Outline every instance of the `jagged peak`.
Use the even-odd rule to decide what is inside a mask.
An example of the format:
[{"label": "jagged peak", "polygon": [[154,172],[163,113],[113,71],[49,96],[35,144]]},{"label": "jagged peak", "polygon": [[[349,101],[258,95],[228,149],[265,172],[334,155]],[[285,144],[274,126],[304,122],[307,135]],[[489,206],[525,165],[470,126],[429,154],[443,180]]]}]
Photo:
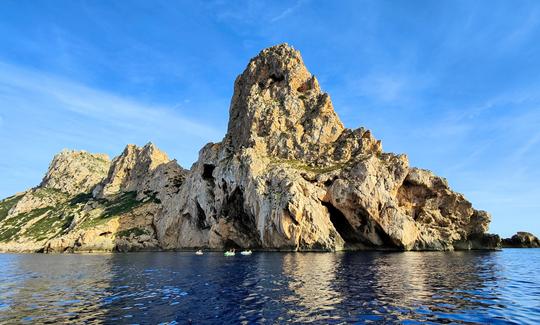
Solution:
[{"label": "jagged peak", "polygon": [[147,157],[152,160],[158,160],[160,163],[167,162],[170,160],[168,156],[165,152],[161,150],[152,142],[148,142],[143,146],[141,147],[135,144],[127,144],[123,150],[121,155],[115,158],[115,160],[121,158],[129,156],[134,156],[136,160],[140,157]]},{"label": "jagged peak", "polygon": [[95,154],[82,150],[74,150],[64,149],[55,155],[49,166],[48,170],[42,181],[38,187],[43,188],[53,188],[69,194],[76,194],[90,191],[106,174],[110,165],[110,160],[107,154]]},{"label": "jagged peak", "polygon": [[100,185],[95,188],[93,192],[95,197],[109,197],[117,194],[121,192],[126,192],[136,190],[144,181],[146,176],[156,169],[160,165],[170,162],[168,155],[156,147],[152,142],[149,142],[142,147],[132,144],[127,144],[121,155],[117,156],[113,161],[110,169],[106,178],[102,181]]},{"label": "jagged peak", "polygon": [[61,150],[61,151],[54,155],[53,160],[58,157],[71,157],[71,159],[77,159],[77,157],[85,156],[99,158],[105,160],[110,160],[109,156],[107,154],[97,153],[91,153],[85,150],[78,150],[65,148]]},{"label": "jagged peak", "polygon": [[268,87],[274,85],[290,88],[290,90],[307,90],[308,86],[306,83],[313,82],[308,88],[315,88],[318,92],[320,90],[315,78],[307,69],[304,63],[300,52],[287,44],[285,43],[264,49],[255,57],[251,59],[246,69],[240,76],[240,81],[248,84],[256,84],[261,88]]},{"label": "jagged peak", "polygon": [[251,59],[245,70],[235,81],[234,93],[231,102],[228,130],[225,140],[236,150],[245,147],[258,147],[269,155],[291,158],[298,158],[306,154],[310,145],[329,143],[335,141],[344,128],[333,108],[329,95],[322,92],[316,79],[307,69],[299,52],[287,44],[280,44],[263,50],[255,57]]}]

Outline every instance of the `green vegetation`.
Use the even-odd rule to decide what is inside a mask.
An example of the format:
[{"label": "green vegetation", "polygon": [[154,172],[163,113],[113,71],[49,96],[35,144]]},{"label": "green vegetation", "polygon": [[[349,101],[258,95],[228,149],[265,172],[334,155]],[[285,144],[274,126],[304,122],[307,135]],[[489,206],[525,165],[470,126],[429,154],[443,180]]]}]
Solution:
[{"label": "green vegetation", "polygon": [[15,216],[5,220],[2,224],[0,231],[0,242],[5,242],[15,240],[20,237],[20,230],[33,219],[40,217],[52,210],[52,207],[46,207],[44,208],[35,209],[31,211],[19,214]]},{"label": "green vegetation", "polygon": [[70,200],[70,204],[74,205],[77,204],[86,203],[93,199],[93,196],[91,192],[87,193],[82,193],[77,195]]},{"label": "green vegetation", "polygon": [[109,161],[103,157],[101,156],[92,155],[88,155],[91,159],[100,163],[105,163],[106,165]]},{"label": "green vegetation", "polygon": [[18,203],[23,196],[23,194],[19,194],[21,195],[15,195],[7,198],[1,201],[0,202],[0,222],[7,217],[9,210]]},{"label": "green vegetation", "polygon": [[102,157],[96,156],[89,154],[85,156],[90,162],[90,164],[88,164],[88,169],[93,173],[106,173],[108,166],[109,161]]},{"label": "green vegetation", "polygon": [[79,227],[83,229],[86,229],[94,227],[100,225],[116,218],[117,217],[109,217],[97,216],[99,217],[89,218],[87,219],[82,222]]},{"label": "green vegetation", "polygon": [[[144,202],[136,199],[138,193],[134,192],[128,192],[120,195],[110,201],[106,200],[96,200],[92,197],[91,193],[84,193],[62,202],[54,206],[40,208],[11,217],[7,219],[8,211],[21,199],[22,195],[10,197],[0,202],[0,242],[6,242],[16,240],[22,237],[30,238],[39,241],[51,238],[65,231],[71,224],[75,216],[84,204],[95,200],[103,210],[102,214],[95,217],[84,220],[80,226],[82,228],[90,228],[106,222],[131,211],[137,207],[148,202],[159,202],[154,193],[150,193],[149,197]],[[60,196],[68,198],[66,194],[53,189],[38,189],[33,193],[38,196]],[[133,228],[120,232],[119,236],[128,236],[133,233],[137,236],[148,233],[145,229]]]},{"label": "green vegetation", "polygon": [[112,201],[109,202],[101,218],[107,218],[119,215],[130,211],[142,204],[142,202],[136,199],[137,193],[135,192],[127,192],[121,194]]},{"label": "green vegetation", "polygon": [[46,217],[42,218],[30,226],[23,234],[27,237],[33,238],[39,241],[49,238],[54,235],[63,231],[69,227],[74,217],[72,214],[66,214],[65,211],[60,211],[57,209],[53,209]]},{"label": "green vegetation", "polygon": [[133,227],[135,228],[132,228],[120,231],[117,234],[118,237],[130,237],[132,233],[134,236],[138,236],[146,234],[148,235],[149,234],[148,230],[139,228],[137,227]]},{"label": "green vegetation", "polygon": [[145,202],[136,200],[137,192],[127,192],[118,196],[111,201],[103,200],[98,201],[105,206],[103,213],[99,216],[94,218],[85,220],[81,225],[81,228],[90,228],[99,225],[108,221],[123,214],[131,211]]},{"label": "green vegetation", "polygon": [[38,188],[34,190],[32,194],[37,197],[42,199],[45,198],[49,197],[61,199],[67,199],[70,195],[59,190],[51,188]]}]

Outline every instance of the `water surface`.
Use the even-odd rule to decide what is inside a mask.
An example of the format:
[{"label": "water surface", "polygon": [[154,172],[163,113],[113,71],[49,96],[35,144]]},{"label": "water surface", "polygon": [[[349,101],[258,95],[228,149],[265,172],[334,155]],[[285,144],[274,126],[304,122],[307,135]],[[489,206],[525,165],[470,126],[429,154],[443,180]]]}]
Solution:
[{"label": "water surface", "polygon": [[508,249],[498,252],[417,252],[395,253],[372,252],[340,253],[255,253],[251,256],[224,257],[221,253],[210,253],[200,256],[185,252],[65,255],[17,254],[0,254],[0,323],[22,322],[26,323],[62,322],[132,324],[163,323],[195,324],[206,323],[282,323],[286,322],[331,324],[350,323],[386,323],[399,322],[407,324],[420,322],[447,323],[540,323],[540,249]]}]

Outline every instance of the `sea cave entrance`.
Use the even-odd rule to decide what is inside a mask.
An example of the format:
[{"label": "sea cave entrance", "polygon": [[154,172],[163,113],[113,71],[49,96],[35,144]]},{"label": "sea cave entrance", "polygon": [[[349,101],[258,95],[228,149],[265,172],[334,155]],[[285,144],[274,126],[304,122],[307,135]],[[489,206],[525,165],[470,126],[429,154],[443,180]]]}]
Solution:
[{"label": "sea cave entrance", "polygon": [[326,207],[329,211],[330,219],[334,227],[345,242],[347,248],[360,248],[364,242],[360,231],[355,230],[349,222],[343,213],[329,202],[322,202],[322,205]]}]

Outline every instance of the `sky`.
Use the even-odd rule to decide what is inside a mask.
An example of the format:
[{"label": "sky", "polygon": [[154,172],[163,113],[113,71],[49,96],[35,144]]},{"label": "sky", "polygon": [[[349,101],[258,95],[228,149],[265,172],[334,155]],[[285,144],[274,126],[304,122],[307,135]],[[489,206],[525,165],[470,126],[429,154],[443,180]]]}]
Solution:
[{"label": "sky", "polygon": [[190,168],[204,143],[221,141],[226,129],[234,79],[243,71],[250,58],[266,47],[285,42],[300,50],[308,68],[319,80],[321,87],[330,94],[337,113],[348,128],[367,127],[382,142],[385,151],[408,154],[411,165],[431,170],[447,179],[453,189],[464,194],[477,208],[489,211],[494,217],[489,231],[507,236],[524,229],[540,235],[540,14],[540,1],[407,1],[403,0],[387,1],[150,1],[2,0],[0,6],[0,197],[6,197],[39,184],[54,154],[65,148],[118,155],[127,143],[142,145],[151,141],[186,168]]}]

